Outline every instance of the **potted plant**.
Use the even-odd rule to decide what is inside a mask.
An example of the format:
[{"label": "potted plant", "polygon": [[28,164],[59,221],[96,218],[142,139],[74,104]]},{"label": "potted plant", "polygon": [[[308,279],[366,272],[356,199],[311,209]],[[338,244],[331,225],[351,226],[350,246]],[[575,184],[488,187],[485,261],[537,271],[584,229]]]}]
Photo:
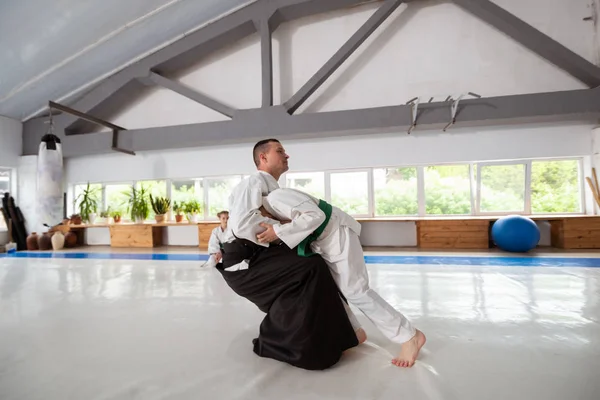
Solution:
[{"label": "potted plant", "polygon": [[121,221],[121,211],[116,210],[118,211],[112,211],[111,215],[113,219],[114,223],[120,223]]},{"label": "potted plant", "polygon": [[111,211],[109,206],[108,208],[100,212],[100,218],[98,221],[98,223],[108,223],[108,220],[111,216]]},{"label": "potted plant", "polygon": [[83,221],[87,221],[89,224],[93,224],[95,220],[98,206],[97,195],[97,189],[90,189],[89,181],[85,190],[77,197],[76,202],[78,201],[79,207],[79,213]]},{"label": "potted plant", "polygon": [[77,214],[72,214],[70,218],[70,224],[77,225],[81,225],[82,223],[82,219],[81,215]]},{"label": "potted plant", "polygon": [[148,200],[148,196],[147,189],[142,186],[140,189],[136,189],[136,188],[132,186],[132,190],[129,194],[128,205],[128,211],[130,214],[131,220],[137,223],[142,223],[148,218],[150,211]]},{"label": "potted plant", "polygon": [[165,220],[165,214],[169,211],[171,204],[170,199],[164,197],[160,197],[154,198],[150,193],[150,202],[152,206],[153,210],[155,214],[155,219],[157,223],[163,223]]},{"label": "potted plant", "polygon": [[184,208],[184,214],[185,212],[187,218],[190,223],[197,223],[197,214],[201,211],[201,207],[198,201],[194,199],[192,199],[185,203]]},{"label": "potted plant", "polygon": [[175,217],[177,223],[178,223],[182,222],[183,218],[182,210],[183,206],[176,202],[174,202],[173,207],[173,212],[174,210],[176,214]]}]

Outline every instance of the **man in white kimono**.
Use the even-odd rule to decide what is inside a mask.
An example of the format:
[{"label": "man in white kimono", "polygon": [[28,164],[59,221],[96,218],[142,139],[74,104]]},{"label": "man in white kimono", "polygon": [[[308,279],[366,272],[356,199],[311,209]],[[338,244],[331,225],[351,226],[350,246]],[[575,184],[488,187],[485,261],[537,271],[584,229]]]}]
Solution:
[{"label": "man in white kimono", "polygon": [[269,193],[263,200],[263,205],[269,216],[282,221],[292,221],[284,224],[274,224],[273,229],[278,238],[292,248],[298,247],[299,255],[309,257],[315,253],[323,257],[331,270],[333,276],[341,291],[351,304],[358,308],[391,340],[402,345],[402,351],[391,363],[401,367],[412,367],[426,339],[423,333],[413,327],[407,318],[395,309],[369,287],[369,278],[362,248],[359,238],[361,226],[355,219],[338,208],[303,192],[293,189],[278,189]]},{"label": "man in white kimono", "polygon": [[297,249],[289,248],[284,242],[273,240],[273,225],[278,225],[279,221],[262,216],[259,209],[262,205],[262,198],[279,187],[277,181],[288,168],[288,156],[280,142],[274,138],[258,142],[253,148],[253,158],[258,171],[244,180],[234,188],[229,198],[230,217],[228,225],[231,231],[230,239],[223,246],[222,264],[217,265],[217,269],[234,292],[250,301],[266,314],[260,326],[258,338],[253,340],[253,350],[257,355],[285,362],[297,367],[312,370],[326,369],[337,363],[344,351],[359,344],[358,339],[340,296],[340,292],[322,256],[304,257],[298,256]]},{"label": "man in white kimono", "polygon": [[222,248],[224,243],[228,241],[231,235],[231,234],[228,228],[229,211],[220,211],[217,215],[220,221],[220,225],[212,230],[208,245],[209,260],[202,266],[209,267],[214,267],[222,261]]}]

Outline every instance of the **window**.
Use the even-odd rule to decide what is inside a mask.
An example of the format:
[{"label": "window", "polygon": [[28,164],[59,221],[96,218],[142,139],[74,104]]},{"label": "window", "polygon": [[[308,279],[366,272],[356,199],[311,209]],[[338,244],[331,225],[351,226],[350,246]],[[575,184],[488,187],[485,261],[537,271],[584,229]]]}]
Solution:
[{"label": "window", "polygon": [[385,168],[373,169],[375,210],[375,216],[387,216],[418,215],[418,197],[417,168],[413,167],[406,168]]},{"label": "window", "polygon": [[426,214],[435,215],[458,215],[471,214],[471,189],[470,170],[469,165],[446,165],[442,166],[431,166],[425,167],[424,174],[425,198]]},{"label": "window", "polygon": [[120,211],[123,219],[128,218],[126,214],[128,206],[128,202],[131,192],[132,184],[105,184],[105,192],[107,207],[111,210],[109,212]]},{"label": "window", "polygon": [[[4,194],[11,191],[11,170],[7,168],[0,168],[0,201],[4,196]],[[7,230],[6,222],[4,218],[3,214],[0,214],[0,230]],[[2,207],[2,203],[0,203],[0,207]]]},{"label": "window", "polygon": [[[152,195],[154,197],[167,197],[167,187],[166,180],[150,180],[146,181],[140,181],[136,182],[136,189],[140,189],[143,187],[148,195]],[[150,200],[148,196],[148,200],[149,212],[148,219],[153,220],[155,216],[154,211],[150,203]]]},{"label": "window", "polygon": [[355,172],[338,172],[330,174],[330,191],[331,203],[351,215],[369,215],[369,190],[368,183],[369,175],[368,171],[357,171]]},{"label": "window", "polygon": [[[97,204],[97,213],[98,215],[103,208],[102,195],[102,184],[100,183],[89,184],[90,196],[96,200]],[[74,203],[73,201],[74,212],[78,214],[80,211],[79,206],[83,195],[85,191],[88,187],[88,184],[80,184],[74,186]]]},{"label": "window", "polygon": [[485,165],[478,165],[479,209],[481,213],[492,213],[525,212],[525,186],[526,168],[525,164],[507,164]]},{"label": "window", "polygon": [[558,161],[532,161],[531,168],[531,203],[532,213],[577,213],[582,212],[582,199],[580,173],[580,162],[577,160],[560,160]]},{"label": "window", "polygon": [[207,219],[215,219],[218,212],[225,210],[229,210],[229,197],[234,187],[241,182],[241,176],[234,176],[215,179],[206,179],[208,195],[208,212]]},{"label": "window", "polygon": [[319,199],[324,199],[325,195],[325,185],[324,172],[303,172],[299,173],[288,173],[286,176],[286,188],[293,188],[307,193]]},{"label": "window", "polygon": [[204,207],[204,201],[203,180],[200,178],[193,178],[195,179],[183,180],[173,180],[171,183],[171,204],[173,208],[176,204],[183,208],[183,204],[189,201],[194,200],[198,201],[202,208],[203,211]]}]

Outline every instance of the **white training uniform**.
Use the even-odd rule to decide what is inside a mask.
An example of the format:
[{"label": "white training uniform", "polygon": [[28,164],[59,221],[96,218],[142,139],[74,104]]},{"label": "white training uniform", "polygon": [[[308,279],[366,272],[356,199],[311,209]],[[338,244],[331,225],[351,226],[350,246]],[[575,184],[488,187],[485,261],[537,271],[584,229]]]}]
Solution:
[{"label": "white training uniform", "polygon": [[230,236],[226,242],[231,241],[236,238],[245,239],[261,246],[268,247],[269,243],[262,243],[257,240],[257,235],[265,230],[259,223],[265,223],[274,225],[278,225],[279,221],[262,216],[259,209],[262,205],[262,199],[274,190],[279,188],[279,184],[275,178],[269,174],[263,171],[257,171],[243,180],[234,188],[229,198],[229,213],[228,227],[230,231]]},{"label": "white training uniform", "polygon": [[[265,223],[273,225],[276,232],[280,225],[279,221],[263,216],[259,209],[263,204],[263,198],[275,190],[279,189],[279,185],[276,179],[268,173],[263,171],[256,171],[237,185],[233,190],[229,198],[229,216],[228,225],[229,235],[225,240],[226,243],[232,241],[236,238],[245,239],[261,246],[268,247],[269,243],[258,242],[257,235],[265,230],[259,223]],[[346,303],[342,301],[344,305],[350,321],[355,330],[360,326],[355,316]],[[227,268],[227,271],[243,270],[248,268],[248,262],[246,260]]]},{"label": "white training uniform", "polygon": [[[327,263],[338,286],[349,302],[361,310],[377,328],[391,340],[398,343],[404,343],[413,337],[416,331],[408,319],[395,309],[369,287],[369,278],[359,237],[362,226],[351,216],[334,206],[329,222],[322,233],[311,245],[312,251],[321,255]],[[292,189],[280,189],[271,192],[263,201],[264,208],[275,217],[284,220],[291,220],[292,222],[273,227],[279,238],[291,248],[295,247],[316,230],[325,220],[326,216],[318,206],[319,200],[308,194]]]},{"label": "white training uniform", "polygon": [[204,266],[211,267],[216,267],[217,263],[215,256],[216,253],[221,252],[221,244],[226,243],[231,235],[230,231],[229,226],[224,230],[219,226],[212,230],[211,235],[209,239],[208,246],[208,252],[210,255],[209,259]]}]

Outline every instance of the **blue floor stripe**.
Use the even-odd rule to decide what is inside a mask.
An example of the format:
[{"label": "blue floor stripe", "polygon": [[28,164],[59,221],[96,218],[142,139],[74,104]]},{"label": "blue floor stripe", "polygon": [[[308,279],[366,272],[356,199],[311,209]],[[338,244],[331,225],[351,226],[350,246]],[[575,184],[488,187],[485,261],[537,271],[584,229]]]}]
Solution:
[{"label": "blue floor stripe", "polygon": [[[529,267],[577,267],[600,268],[600,256],[596,258],[540,257],[542,256],[498,257],[466,256],[413,256],[391,255],[373,256],[369,255],[364,257],[367,264],[411,264],[434,265],[510,266]],[[76,259],[117,260],[150,260],[173,261],[208,261],[208,254],[182,253],[116,253],[74,252],[35,252],[23,251],[9,254],[0,254],[0,258],[43,258]]]}]

